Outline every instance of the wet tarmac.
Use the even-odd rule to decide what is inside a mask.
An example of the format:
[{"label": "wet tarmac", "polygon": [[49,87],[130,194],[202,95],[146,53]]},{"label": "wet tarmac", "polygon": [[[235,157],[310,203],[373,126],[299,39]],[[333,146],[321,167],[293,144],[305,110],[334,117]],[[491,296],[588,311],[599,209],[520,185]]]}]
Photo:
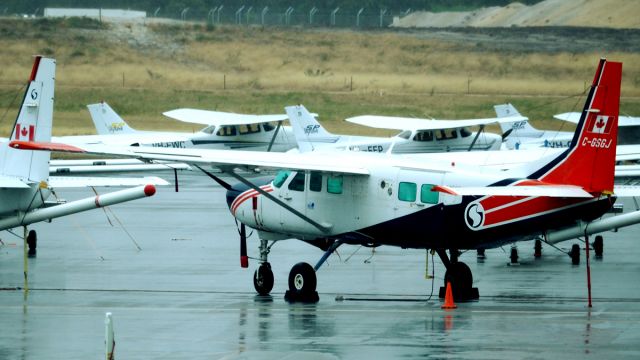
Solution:
[{"label": "wet tarmac", "polygon": [[[205,177],[197,175],[181,176],[181,191],[175,194],[172,187],[161,188],[154,197],[116,206],[106,211],[96,210],[33,226],[38,232],[38,257],[29,259],[29,294],[23,294],[23,241],[3,231],[0,239],[0,359],[104,359],[104,312],[113,312],[117,359],[336,359],[433,358],[506,359],[593,358],[640,359],[640,252],[638,248],[638,226],[605,234],[604,257],[598,260],[592,257],[593,309],[588,308],[585,258],[575,267],[567,255],[546,245],[541,260],[533,257],[533,242],[519,243],[520,266],[508,266],[509,248],[488,250],[484,262],[477,261],[475,252],[464,253],[460,258],[470,266],[481,297],[479,301],[458,304],[457,310],[443,311],[437,293],[445,271],[437,256],[432,260],[424,251],[387,248],[370,249],[344,245],[318,273],[318,304],[287,304],[283,299],[290,267],[298,261],[316,262],[323,252],[299,241],[284,241],[274,246],[269,258],[277,280],[271,297],[258,297],[253,290],[252,276],[258,262],[252,261],[249,269],[240,269],[238,232],[226,207],[223,190]],[[59,191],[58,195],[71,200],[91,195],[90,190]],[[257,236],[249,237],[250,256],[257,256]],[[429,259],[429,274],[435,269],[435,280],[425,279],[425,259]],[[565,242],[559,247],[567,251],[574,242]]]}]

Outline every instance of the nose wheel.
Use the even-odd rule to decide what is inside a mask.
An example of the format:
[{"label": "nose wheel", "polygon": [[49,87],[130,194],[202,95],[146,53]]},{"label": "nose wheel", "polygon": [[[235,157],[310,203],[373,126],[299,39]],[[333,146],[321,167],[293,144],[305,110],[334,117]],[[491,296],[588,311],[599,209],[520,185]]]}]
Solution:
[{"label": "nose wheel", "polygon": [[293,266],[290,272],[288,280],[289,289],[285,294],[285,300],[292,302],[316,302],[320,300],[316,290],[317,280],[315,270],[309,263],[302,262]]},{"label": "nose wheel", "polygon": [[274,284],[274,276],[269,263],[267,262],[263,262],[254,273],[253,282],[255,289],[259,295],[268,295],[272,289]]}]

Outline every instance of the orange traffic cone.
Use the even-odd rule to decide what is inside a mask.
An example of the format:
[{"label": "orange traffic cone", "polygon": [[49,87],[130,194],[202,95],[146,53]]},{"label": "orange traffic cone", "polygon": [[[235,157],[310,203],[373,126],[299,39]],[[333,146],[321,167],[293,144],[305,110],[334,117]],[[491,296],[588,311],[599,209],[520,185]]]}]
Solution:
[{"label": "orange traffic cone", "polygon": [[444,303],[441,308],[444,309],[456,309],[457,307],[454,303],[452,292],[451,283],[447,281],[447,284]]}]

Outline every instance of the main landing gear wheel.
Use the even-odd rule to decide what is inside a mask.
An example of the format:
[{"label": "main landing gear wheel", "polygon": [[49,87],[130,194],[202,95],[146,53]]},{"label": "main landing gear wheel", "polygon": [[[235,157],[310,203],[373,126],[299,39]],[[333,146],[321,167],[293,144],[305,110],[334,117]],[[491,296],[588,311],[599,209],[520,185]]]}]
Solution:
[{"label": "main landing gear wheel", "polygon": [[[580,248],[579,244],[573,244],[571,249],[569,253],[570,258],[571,256],[572,264],[575,265],[579,265],[580,261]],[[589,246],[588,243],[587,246]]]},{"label": "main landing gear wheel", "polygon": [[35,230],[30,230],[27,236],[26,243],[27,241],[28,249],[28,257],[35,257],[36,255],[37,241],[37,235]]},{"label": "main landing gear wheel", "polygon": [[254,273],[253,281],[255,290],[257,291],[259,295],[268,295],[272,289],[274,284],[274,276],[269,263],[267,262],[263,262]]},{"label": "main landing gear wheel", "polygon": [[593,247],[595,252],[596,257],[600,258],[601,257],[603,256],[603,238],[601,235],[597,235],[593,243]]},{"label": "main landing gear wheel", "polygon": [[473,277],[470,269],[464,262],[456,262],[450,264],[449,268],[445,271],[444,286],[440,288],[440,298],[444,298],[447,282],[451,283],[453,295],[455,301],[464,301],[475,300],[479,298],[479,293],[477,288],[473,288]]},{"label": "main landing gear wheel", "polygon": [[309,263],[302,262],[293,266],[290,272],[288,281],[289,289],[285,294],[285,300],[292,302],[301,302],[314,303],[320,300],[319,299],[316,289],[317,282],[315,270]]}]

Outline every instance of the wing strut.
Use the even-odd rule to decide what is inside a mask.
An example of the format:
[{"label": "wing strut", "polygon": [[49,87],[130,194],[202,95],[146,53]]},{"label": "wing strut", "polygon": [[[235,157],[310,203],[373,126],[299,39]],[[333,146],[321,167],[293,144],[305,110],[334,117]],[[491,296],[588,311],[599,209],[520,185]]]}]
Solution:
[{"label": "wing strut", "polygon": [[480,126],[479,124],[479,129],[470,146],[467,151],[471,151],[476,142],[480,135],[484,130],[485,126],[486,125],[482,124]]},{"label": "wing strut", "polygon": [[236,173],[231,169],[223,169],[223,171],[236,179],[246,185],[255,190],[262,195],[278,204],[293,214],[297,216],[303,220],[307,222],[321,231],[327,233],[331,228],[331,226],[324,225],[317,222],[311,219],[290,206],[275,197]]},{"label": "wing strut", "polygon": [[278,124],[274,132],[274,134],[270,142],[268,147],[267,152],[270,152],[280,129],[282,125],[282,121],[278,121]]}]

